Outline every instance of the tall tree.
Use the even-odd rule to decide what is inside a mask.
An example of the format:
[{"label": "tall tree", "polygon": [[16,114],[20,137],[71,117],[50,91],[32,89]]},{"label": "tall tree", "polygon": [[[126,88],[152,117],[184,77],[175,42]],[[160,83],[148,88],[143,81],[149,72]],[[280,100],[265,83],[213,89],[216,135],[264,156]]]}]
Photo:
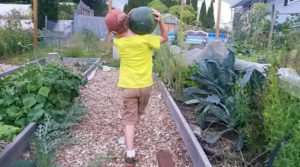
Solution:
[{"label": "tall tree", "polygon": [[207,13],[206,27],[209,28],[213,28],[215,26],[214,11],[213,1],[211,1],[211,3]]},{"label": "tall tree", "polygon": [[186,0],[186,5],[190,5],[191,4],[190,0]]},{"label": "tall tree", "polygon": [[[198,0],[191,0],[192,5],[195,11],[197,11],[197,10],[198,6],[197,8],[198,2]],[[204,1],[205,1],[206,0],[204,0]]]},{"label": "tall tree", "polygon": [[[184,5],[183,16],[183,22],[187,24],[194,24],[195,22],[197,13],[194,10],[193,12],[193,7],[189,5]],[[178,18],[180,18],[180,11],[181,7],[180,5],[176,5],[169,8],[168,14],[169,13],[173,15]]]},{"label": "tall tree", "polygon": [[206,19],[207,15],[206,10],[206,5],[205,0],[203,0],[201,7],[200,14],[200,21],[203,27],[204,26],[205,28],[206,23]]},{"label": "tall tree", "polygon": [[155,9],[161,13],[166,13],[168,11],[168,7],[159,0],[154,0],[148,4],[149,7]]},{"label": "tall tree", "polygon": [[124,7],[124,12],[128,13],[131,9],[143,6],[147,6],[151,1],[152,0],[128,0],[128,2]]},{"label": "tall tree", "polygon": [[163,3],[169,8],[175,5],[179,5],[179,0],[162,0]]},{"label": "tall tree", "polygon": [[38,28],[41,29],[45,26],[45,17],[46,15],[48,19],[57,19],[58,17],[58,5],[59,1],[57,0],[38,0]]}]

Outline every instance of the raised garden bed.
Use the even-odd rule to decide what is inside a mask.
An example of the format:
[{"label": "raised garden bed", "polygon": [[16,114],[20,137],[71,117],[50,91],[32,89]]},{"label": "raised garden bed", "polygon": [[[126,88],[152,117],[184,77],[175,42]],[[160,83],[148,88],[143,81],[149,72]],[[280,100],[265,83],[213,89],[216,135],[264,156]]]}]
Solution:
[{"label": "raised garden bed", "polygon": [[[3,167],[8,167],[11,163],[20,158],[22,154],[26,149],[29,143],[30,139],[33,135],[37,125],[36,123],[31,123],[25,128],[24,128],[22,132],[16,136],[13,142],[9,143],[3,142],[1,139],[0,144],[0,166]],[[97,69],[100,62],[100,58],[87,58],[89,59],[81,58],[65,58],[60,62],[64,65],[71,68],[72,71],[74,67],[74,64],[80,64],[85,68],[80,68],[77,72],[89,80],[95,73]],[[54,60],[53,58],[49,58],[45,57],[47,58],[43,58],[33,61],[22,66],[16,67],[10,70],[3,73],[0,73],[0,78],[7,76],[12,73],[23,69],[28,65],[40,64],[42,65],[46,63]]]},{"label": "raised garden bed", "polygon": [[178,130],[184,142],[186,148],[191,158],[194,167],[210,167],[212,166],[197,139],[192,130],[183,116],[180,110],[170,94],[165,85],[161,82],[160,83],[160,87],[162,95],[169,109],[176,124]]}]

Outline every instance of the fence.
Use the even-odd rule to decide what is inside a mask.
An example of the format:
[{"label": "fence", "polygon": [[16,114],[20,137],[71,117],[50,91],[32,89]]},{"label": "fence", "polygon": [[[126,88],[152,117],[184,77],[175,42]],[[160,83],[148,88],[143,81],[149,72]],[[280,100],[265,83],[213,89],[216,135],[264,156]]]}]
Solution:
[{"label": "fence", "polygon": [[46,16],[45,23],[44,41],[46,44],[53,45],[62,45],[62,44],[67,42],[72,35],[73,33],[73,20],[48,20]]},{"label": "fence", "polygon": [[50,20],[45,17],[45,30],[43,38],[44,38],[44,42],[48,45],[56,45],[60,46],[63,44],[67,43],[72,35],[76,33],[81,32],[88,30],[93,32],[94,34],[100,38],[105,38],[106,40],[106,31],[107,29],[104,21],[104,17],[89,16],[83,15],[74,14],[74,19],[72,20]]},{"label": "fence", "polygon": [[91,31],[100,38],[106,38],[106,31],[107,29],[104,21],[104,17],[89,16],[85,15],[80,15],[74,14],[74,33],[81,32],[86,30],[90,30]]}]

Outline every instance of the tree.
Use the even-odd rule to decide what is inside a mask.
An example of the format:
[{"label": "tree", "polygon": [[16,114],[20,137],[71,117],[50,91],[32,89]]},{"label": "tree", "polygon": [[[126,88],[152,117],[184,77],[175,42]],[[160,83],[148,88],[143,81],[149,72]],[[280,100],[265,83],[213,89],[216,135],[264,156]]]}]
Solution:
[{"label": "tree", "polygon": [[186,0],[186,5],[190,5],[191,4],[190,0]]},{"label": "tree", "polygon": [[206,28],[213,28],[215,26],[214,11],[213,1],[211,1],[211,3],[207,13]]},{"label": "tree", "polygon": [[176,5],[179,5],[179,0],[161,0],[162,2],[163,3],[169,8]]},{"label": "tree", "polygon": [[206,5],[205,0],[202,2],[200,13],[200,21],[202,26],[205,27],[206,23],[206,16],[207,18],[206,9]]},{"label": "tree", "polygon": [[155,9],[161,13],[166,13],[168,11],[168,7],[159,0],[154,0],[148,4],[149,7]]},{"label": "tree", "polygon": [[123,11],[127,13],[132,9],[135,8],[143,6],[147,6],[151,1],[152,0],[128,0],[128,2],[129,3],[125,4]]},{"label": "tree", "polygon": [[[184,5],[183,18],[183,22],[185,22],[187,24],[193,24],[195,22],[196,18],[196,12],[194,11],[192,6],[188,5]],[[181,6],[179,5],[175,5],[177,6],[173,6],[170,8],[169,9],[168,13],[169,13],[177,17],[178,18],[180,18],[180,8]]]},{"label": "tree", "polygon": [[[192,7],[193,7],[196,12],[198,8],[198,6],[197,8],[198,2],[198,0],[191,0]],[[204,1],[205,1],[206,0],[204,0]]]},{"label": "tree", "polygon": [[59,1],[57,0],[50,0],[52,1],[46,0],[38,0],[38,28],[41,29],[45,26],[45,17],[46,15],[48,19],[57,19],[58,17],[58,7]]}]

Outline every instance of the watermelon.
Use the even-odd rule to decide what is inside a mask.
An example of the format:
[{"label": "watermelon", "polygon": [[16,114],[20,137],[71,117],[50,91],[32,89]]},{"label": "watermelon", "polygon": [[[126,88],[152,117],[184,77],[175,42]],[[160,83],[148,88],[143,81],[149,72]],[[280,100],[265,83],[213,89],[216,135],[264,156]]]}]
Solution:
[{"label": "watermelon", "polygon": [[157,20],[156,22],[152,13],[151,8],[147,7],[139,7],[135,9],[134,9],[131,14],[129,20],[129,26],[131,30],[135,33],[140,35],[149,34],[153,32],[157,25]]}]

